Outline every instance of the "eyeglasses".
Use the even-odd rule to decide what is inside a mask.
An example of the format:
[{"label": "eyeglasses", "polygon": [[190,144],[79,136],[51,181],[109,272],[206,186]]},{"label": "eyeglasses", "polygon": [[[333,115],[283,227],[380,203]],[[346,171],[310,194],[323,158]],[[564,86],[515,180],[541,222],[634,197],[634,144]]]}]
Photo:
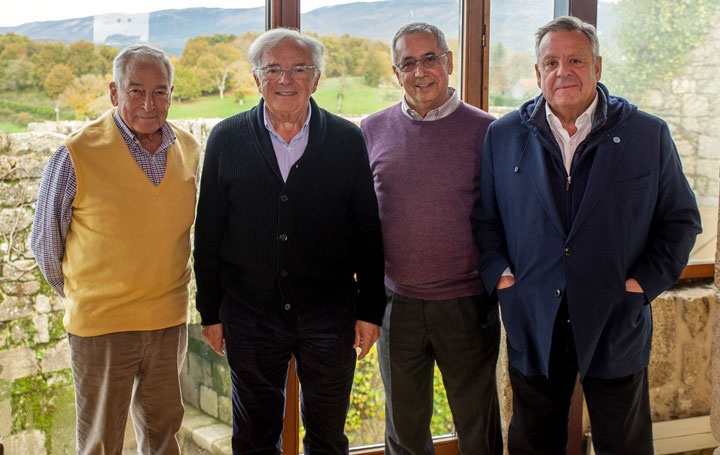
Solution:
[{"label": "eyeglasses", "polygon": [[278,66],[267,66],[254,69],[256,70],[263,78],[273,80],[281,78],[284,73],[286,73],[291,77],[295,79],[308,79],[313,74],[313,70],[317,67],[314,65],[300,65],[289,68],[282,68]]},{"label": "eyeglasses", "polygon": [[439,63],[440,59],[447,56],[449,52],[439,55],[427,55],[419,59],[409,59],[405,60],[400,63],[393,65],[397,69],[402,72],[412,72],[416,71],[419,63],[425,68],[433,68]]}]

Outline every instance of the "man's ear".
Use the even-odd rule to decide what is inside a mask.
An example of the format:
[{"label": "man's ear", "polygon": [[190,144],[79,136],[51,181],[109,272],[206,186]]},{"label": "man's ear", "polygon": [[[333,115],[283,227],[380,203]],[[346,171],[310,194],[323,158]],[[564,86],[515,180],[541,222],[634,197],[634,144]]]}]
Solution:
[{"label": "man's ear", "polygon": [[118,107],[118,89],[117,84],[113,81],[112,80],[109,84],[110,98],[111,102],[114,107]]}]

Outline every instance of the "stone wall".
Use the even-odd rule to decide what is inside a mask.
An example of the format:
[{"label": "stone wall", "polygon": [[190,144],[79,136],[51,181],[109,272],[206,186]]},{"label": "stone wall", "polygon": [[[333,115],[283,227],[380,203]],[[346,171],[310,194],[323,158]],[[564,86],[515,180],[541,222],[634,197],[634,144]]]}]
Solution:
[{"label": "stone wall", "polygon": [[[40,275],[29,247],[29,236],[40,177],[49,157],[62,142],[64,137],[76,125],[34,124],[31,132],[0,136],[0,440],[9,455],[74,453],[74,400],[67,342],[62,324],[62,302],[52,292]],[[653,420],[662,421],[709,414],[711,373],[710,364],[711,335],[710,322],[717,311],[716,288],[710,283],[698,282],[677,287],[661,295],[653,304],[655,326],[650,374]],[[208,348],[202,340],[197,324],[191,324],[187,359],[182,376],[184,398],[187,404],[220,421],[231,423],[229,370],[226,361]],[[210,130],[217,120],[179,122],[204,143]],[[500,360],[501,392],[505,423],[510,412],[511,392],[503,376],[505,359]],[[197,315],[193,312],[191,321],[197,323]],[[200,419],[193,410],[190,419]]]},{"label": "stone wall", "polygon": [[696,194],[700,206],[717,207],[719,190],[718,171],[720,164],[720,131],[718,127],[720,116],[720,104],[717,99],[720,92],[720,79],[717,75],[717,70],[720,66],[720,26],[715,26],[704,39],[701,45],[691,52],[681,76],[664,85],[661,89],[649,93],[645,100],[632,100],[640,104],[642,109],[657,115],[667,121],[681,157],[685,173]]}]

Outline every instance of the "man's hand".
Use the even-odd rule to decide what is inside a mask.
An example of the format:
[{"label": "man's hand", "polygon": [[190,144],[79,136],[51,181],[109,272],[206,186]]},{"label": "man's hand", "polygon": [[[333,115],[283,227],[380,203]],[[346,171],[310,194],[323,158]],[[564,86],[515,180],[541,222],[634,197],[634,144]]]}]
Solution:
[{"label": "man's hand", "polygon": [[644,291],[640,284],[633,278],[631,278],[626,280],[626,284],[625,284],[627,293],[628,292],[635,293],[643,293]]},{"label": "man's hand", "polygon": [[206,341],[213,350],[220,355],[223,356],[225,355],[223,351],[224,342],[223,335],[223,327],[222,323],[215,324],[202,327],[202,334]]},{"label": "man's hand", "polygon": [[365,321],[357,320],[355,326],[355,339],[353,348],[357,348],[360,347],[360,352],[358,355],[358,360],[362,360],[379,337],[380,328],[376,325]]},{"label": "man's hand", "polygon": [[512,286],[516,283],[515,282],[514,276],[501,276],[498,281],[496,287],[497,290],[504,289]]}]

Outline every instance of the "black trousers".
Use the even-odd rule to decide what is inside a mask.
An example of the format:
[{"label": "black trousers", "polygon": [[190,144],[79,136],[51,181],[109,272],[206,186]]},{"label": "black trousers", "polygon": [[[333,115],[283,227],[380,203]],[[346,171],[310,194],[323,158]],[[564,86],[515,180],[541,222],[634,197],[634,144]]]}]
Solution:
[{"label": "black trousers", "polygon": [[[512,366],[509,370],[513,394],[513,412],[508,433],[508,450],[511,455],[559,455],[567,453],[568,425],[569,410],[578,370],[578,365],[574,340],[566,304],[562,303],[555,322],[550,359],[549,376],[525,376]],[[586,376],[582,383],[591,424],[592,439],[595,453],[599,455],[653,455],[652,425],[649,402],[648,377],[646,368],[629,376],[610,379],[595,378]]]},{"label": "black trousers", "polygon": [[500,333],[498,305],[485,294],[442,301],[421,300],[405,297],[387,290],[388,302],[378,345],[379,363],[386,393],[386,437],[385,454],[390,455],[417,455],[434,453],[430,430],[433,407],[433,369],[436,361],[441,372],[458,439],[461,455],[502,455],[503,449],[495,375]]},{"label": "black trousers", "polygon": [[233,428],[232,442],[233,454],[280,455],[285,401],[285,388],[291,355],[295,356],[298,376],[301,387],[301,415],[306,433],[303,441],[304,453],[310,455],[320,454],[335,455],[348,453],[348,440],[344,433],[344,425],[347,414],[357,354],[352,347],[354,341],[355,305],[350,303],[321,308],[310,313],[288,318],[263,315],[250,310],[238,302],[223,302],[220,316],[223,323],[227,357],[231,371],[232,392]]}]

